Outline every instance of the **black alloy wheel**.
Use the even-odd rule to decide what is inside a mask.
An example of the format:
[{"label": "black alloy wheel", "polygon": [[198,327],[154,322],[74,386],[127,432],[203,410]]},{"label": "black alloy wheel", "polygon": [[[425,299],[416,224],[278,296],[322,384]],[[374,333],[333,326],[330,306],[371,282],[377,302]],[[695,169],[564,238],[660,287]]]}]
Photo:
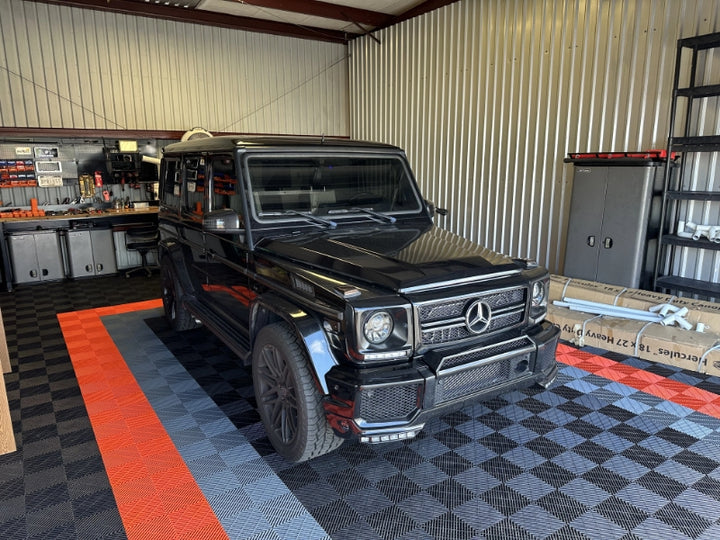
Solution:
[{"label": "black alloy wheel", "polygon": [[257,405],[269,439],[276,451],[289,461],[298,462],[317,457],[336,448],[344,441],[332,431],[326,420],[320,395],[309,367],[304,348],[296,335],[286,323],[275,323],[260,329],[253,351],[252,373]]}]

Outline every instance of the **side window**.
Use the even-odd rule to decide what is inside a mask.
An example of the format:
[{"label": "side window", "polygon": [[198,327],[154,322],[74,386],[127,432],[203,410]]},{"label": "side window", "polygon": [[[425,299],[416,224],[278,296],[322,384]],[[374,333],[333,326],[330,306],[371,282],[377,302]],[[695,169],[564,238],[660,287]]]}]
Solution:
[{"label": "side window", "polygon": [[180,209],[181,193],[181,179],[179,174],[180,170],[178,159],[170,158],[163,160],[163,165],[161,173],[161,198],[164,205],[177,209]]},{"label": "side window", "polygon": [[206,180],[206,161],[204,157],[200,156],[185,156],[184,160],[185,180],[185,194],[183,210],[191,215],[196,216],[200,219],[205,210],[204,203]]},{"label": "side window", "polygon": [[235,170],[235,164],[234,159],[230,156],[216,156],[211,160],[212,182],[212,210],[225,209],[232,209],[242,216],[243,210],[241,195]]}]

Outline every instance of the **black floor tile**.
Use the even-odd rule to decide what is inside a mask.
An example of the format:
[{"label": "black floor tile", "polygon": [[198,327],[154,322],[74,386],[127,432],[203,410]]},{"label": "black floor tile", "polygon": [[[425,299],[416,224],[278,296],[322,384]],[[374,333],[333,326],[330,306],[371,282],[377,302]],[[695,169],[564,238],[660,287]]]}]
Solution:
[{"label": "black floor tile", "polygon": [[[58,313],[159,298],[159,279],[122,278],[113,276],[97,279],[19,286],[12,293],[0,292],[0,302],[12,369],[5,378],[18,451],[0,458],[0,529],[3,539],[38,538],[124,538],[125,534],[56,316]],[[23,515],[19,516],[6,510],[22,506]]]}]

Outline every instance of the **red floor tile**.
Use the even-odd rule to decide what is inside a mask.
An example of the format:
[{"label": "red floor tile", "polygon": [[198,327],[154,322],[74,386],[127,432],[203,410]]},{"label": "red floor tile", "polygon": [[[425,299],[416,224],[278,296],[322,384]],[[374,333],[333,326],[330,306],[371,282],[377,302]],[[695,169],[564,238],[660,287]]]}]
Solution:
[{"label": "red floor tile", "polygon": [[624,364],[577,349],[561,343],[558,347],[557,359],[564,363],[626,385],[655,396],[678,404],[720,419],[720,397],[716,394]]},{"label": "red floor tile", "polygon": [[57,315],[80,386],[124,526],[130,539],[168,538],[211,539],[227,537],[205,498],[100,320],[102,316],[161,307],[160,300],[150,301]]}]

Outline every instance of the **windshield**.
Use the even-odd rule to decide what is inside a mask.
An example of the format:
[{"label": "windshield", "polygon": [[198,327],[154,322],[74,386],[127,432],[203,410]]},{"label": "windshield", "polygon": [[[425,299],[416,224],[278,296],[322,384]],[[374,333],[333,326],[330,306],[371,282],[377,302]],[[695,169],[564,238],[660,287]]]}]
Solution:
[{"label": "windshield", "polygon": [[[277,155],[255,155],[248,157],[247,161],[254,214],[262,220],[273,219],[298,219],[300,213],[315,216],[326,216],[334,220],[349,215],[359,216],[377,221],[384,214],[417,213],[422,209],[421,200],[410,177],[404,161],[401,157],[362,155],[339,155],[297,156],[285,154]],[[391,217],[387,222],[395,221]]]}]

